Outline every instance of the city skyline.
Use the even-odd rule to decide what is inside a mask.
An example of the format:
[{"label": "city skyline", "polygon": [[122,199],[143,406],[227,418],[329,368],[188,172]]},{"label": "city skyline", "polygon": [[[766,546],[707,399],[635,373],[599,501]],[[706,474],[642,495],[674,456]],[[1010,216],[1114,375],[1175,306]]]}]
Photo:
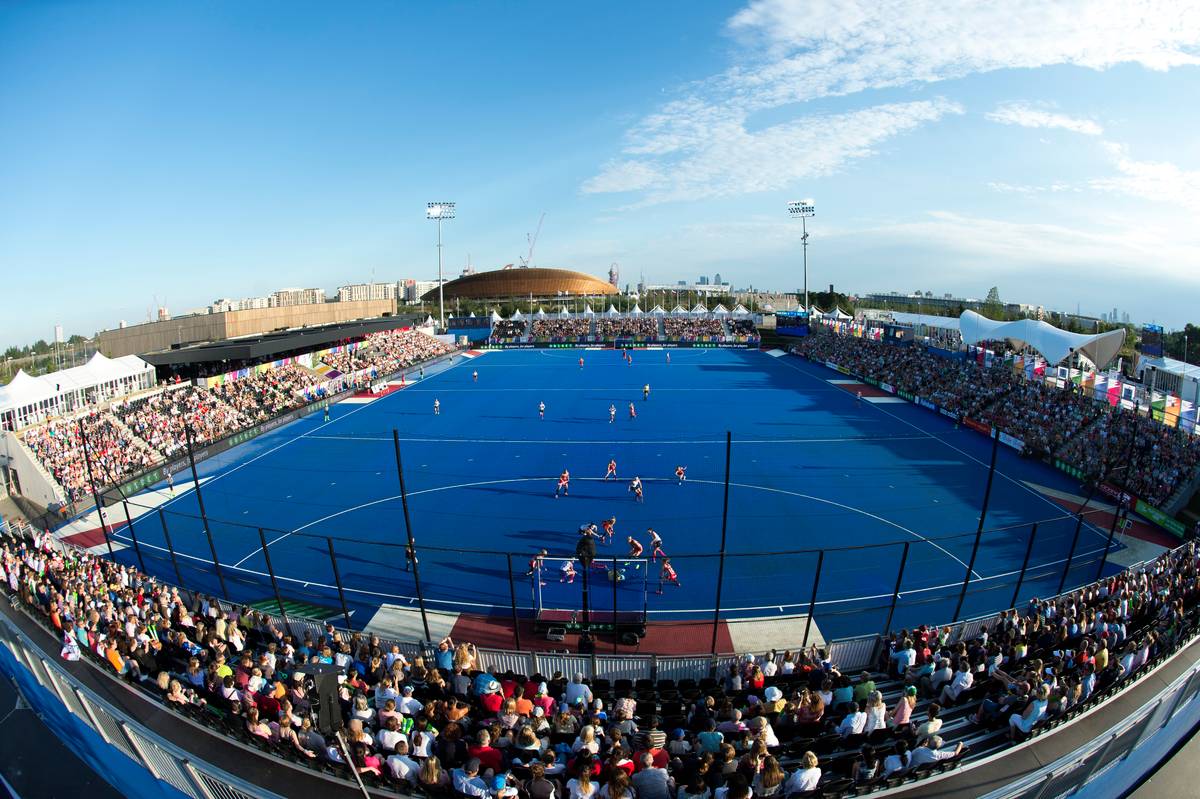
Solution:
[{"label": "city skyline", "polygon": [[1182,328],[1200,285],[1200,150],[1193,135],[1200,111],[1178,98],[1195,95],[1200,71],[1200,18],[1171,4],[1070,3],[1053,16],[1034,3],[997,17],[992,5],[963,4],[949,25],[940,7],[917,2],[895,17],[865,1],[827,6],[772,0],[752,3],[541,9],[530,4],[412,9],[366,2],[349,14],[228,4],[168,7],[148,3],[12,4],[0,9],[0,175],[13,190],[0,199],[0,269],[8,277],[4,345],[50,337],[55,324],[86,333],[144,318],[147,308],[194,309],[223,296],[260,296],[281,286],[335,287],[394,276],[433,279],[438,265],[434,231],[423,216],[427,201],[456,201],[458,214],[444,226],[446,274],[518,263],[545,213],[533,263],[604,275],[616,261],[626,282],[664,284],[720,271],[736,284],[793,290],[800,285],[800,230],[785,213],[788,200],[814,197],[817,215],[809,221],[809,285],[865,293],[920,285],[970,297],[998,284],[1003,297],[1098,316],[1116,303],[1134,319]]}]

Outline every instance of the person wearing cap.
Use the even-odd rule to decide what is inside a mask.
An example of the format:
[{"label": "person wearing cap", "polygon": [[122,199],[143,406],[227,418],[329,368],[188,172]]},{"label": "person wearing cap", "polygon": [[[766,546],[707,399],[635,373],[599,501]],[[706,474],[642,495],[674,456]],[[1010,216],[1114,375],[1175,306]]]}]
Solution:
[{"label": "person wearing cap", "polygon": [[487,783],[480,775],[481,761],[473,757],[468,759],[462,768],[454,769],[452,773],[452,782],[454,790],[460,794],[467,796],[486,798],[491,797],[491,791]]},{"label": "person wearing cap", "polygon": [[917,703],[917,690],[916,686],[908,685],[903,691],[889,717],[889,724],[896,729],[902,729],[910,723],[912,711]]},{"label": "person wearing cap", "polygon": [[543,715],[548,717],[553,715],[554,707],[555,703],[553,698],[549,696],[547,683],[545,681],[538,683],[534,697],[531,701],[534,706],[542,709]]},{"label": "person wearing cap", "polygon": [[962,752],[964,745],[961,741],[953,748],[943,746],[943,739],[937,735],[933,735],[924,741],[912,752],[909,763],[909,767],[914,769],[924,765],[956,757]]},{"label": "person wearing cap", "polygon": [[414,686],[410,685],[405,685],[402,690],[402,696],[397,703],[397,708],[400,713],[407,715],[416,715],[424,708],[424,704],[413,697]]},{"label": "person wearing cap", "polygon": [[584,683],[584,676],[582,672],[576,672],[573,677],[572,681],[566,686],[565,693],[565,701],[568,705],[573,706],[577,704],[578,700],[582,698],[585,704],[590,704],[593,700],[592,692],[589,686]]},{"label": "person wearing cap", "polygon": [[490,715],[498,715],[503,703],[503,697],[500,684],[497,680],[493,679],[484,684],[483,689],[479,698],[481,707]]},{"label": "person wearing cap", "polygon": [[781,713],[786,707],[787,703],[783,696],[782,692],[777,686],[770,686],[765,689],[763,707],[763,712],[768,714],[775,713]]}]

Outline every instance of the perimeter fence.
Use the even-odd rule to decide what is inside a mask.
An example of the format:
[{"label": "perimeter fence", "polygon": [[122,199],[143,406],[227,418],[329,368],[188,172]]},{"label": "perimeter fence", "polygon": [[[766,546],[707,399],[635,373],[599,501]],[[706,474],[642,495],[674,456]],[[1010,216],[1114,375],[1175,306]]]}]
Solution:
[{"label": "perimeter fence", "polygon": [[[406,542],[403,518],[396,518],[395,540],[385,541],[256,526],[160,507],[144,513],[124,501],[106,511],[111,557],[198,593],[215,596],[284,618],[305,617],[353,628],[402,630],[422,640],[438,640],[457,614],[480,617],[478,637],[492,646],[522,649],[537,645],[549,626],[570,634],[589,633],[603,650],[618,654],[656,646],[678,653],[680,637],[699,654],[733,650],[730,626],[770,622],[764,633],[776,648],[799,647],[921,624],[933,618],[957,621],[1014,606],[1026,598],[1051,596],[1121,568],[1107,560],[1121,545],[1128,511],[1093,509],[969,533],[863,545],[746,552],[683,553],[670,556],[678,585],[664,575],[661,558],[599,554],[591,569],[584,568],[575,551],[557,551],[539,555]],[[620,636],[632,626],[657,628],[659,633],[643,644]],[[983,576],[984,564],[1011,564],[1005,571]]]}]

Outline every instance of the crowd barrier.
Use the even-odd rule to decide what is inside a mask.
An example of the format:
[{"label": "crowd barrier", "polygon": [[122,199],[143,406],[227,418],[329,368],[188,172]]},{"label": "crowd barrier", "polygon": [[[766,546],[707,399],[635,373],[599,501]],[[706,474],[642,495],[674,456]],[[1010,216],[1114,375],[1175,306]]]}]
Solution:
[{"label": "crowd barrier", "polygon": [[[11,657],[0,657],[0,671],[13,681],[22,696],[50,729],[88,765],[122,793],[129,796],[176,798],[182,795],[196,799],[272,799],[279,796],[243,780],[202,760],[158,735],[111,705],[73,677],[61,663],[45,656],[35,643],[8,618],[0,614],[0,650]],[[98,742],[78,725],[84,725],[98,736]]]}]

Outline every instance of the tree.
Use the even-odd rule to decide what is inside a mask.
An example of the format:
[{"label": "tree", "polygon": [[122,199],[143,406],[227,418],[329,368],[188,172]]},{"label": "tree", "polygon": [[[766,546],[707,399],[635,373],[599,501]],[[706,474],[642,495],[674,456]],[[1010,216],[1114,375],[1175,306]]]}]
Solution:
[{"label": "tree", "polygon": [[1000,302],[998,287],[993,286],[988,291],[985,302],[989,304],[999,304]]}]

